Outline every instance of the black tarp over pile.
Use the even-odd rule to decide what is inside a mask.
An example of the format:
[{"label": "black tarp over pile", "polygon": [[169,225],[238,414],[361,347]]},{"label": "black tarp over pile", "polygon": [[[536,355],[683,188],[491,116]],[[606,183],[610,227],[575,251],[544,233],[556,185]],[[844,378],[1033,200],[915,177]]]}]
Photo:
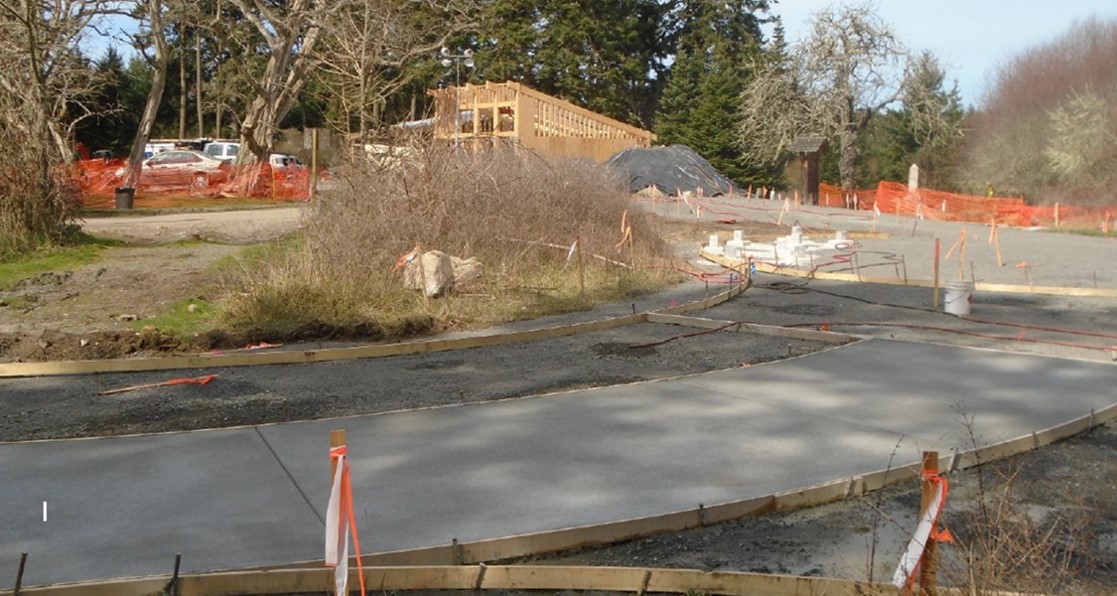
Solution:
[{"label": "black tarp over pile", "polygon": [[653,185],[667,195],[679,195],[686,191],[707,196],[730,193],[735,187],[733,183],[712,166],[707,160],[684,144],[664,147],[642,148],[637,147],[625,149],[609,159],[607,165],[620,172],[628,182],[630,192],[638,192]]}]

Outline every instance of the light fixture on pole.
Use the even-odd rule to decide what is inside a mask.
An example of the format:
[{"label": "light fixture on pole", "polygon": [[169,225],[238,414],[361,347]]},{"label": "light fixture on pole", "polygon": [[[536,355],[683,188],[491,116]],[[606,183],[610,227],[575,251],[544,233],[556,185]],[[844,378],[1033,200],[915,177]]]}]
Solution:
[{"label": "light fixture on pole", "polygon": [[[460,70],[462,65],[468,68],[472,68],[476,65],[473,56],[473,51],[470,49],[466,49],[460,54],[451,54],[448,48],[442,47],[440,51],[441,63],[444,67],[448,67],[453,63],[455,67],[455,103],[454,110],[455,114],[454,123],[455,127],[454,134],[454,145],[459,146],[460,118]],[[472,116],[476,119],[476,114]]]}]

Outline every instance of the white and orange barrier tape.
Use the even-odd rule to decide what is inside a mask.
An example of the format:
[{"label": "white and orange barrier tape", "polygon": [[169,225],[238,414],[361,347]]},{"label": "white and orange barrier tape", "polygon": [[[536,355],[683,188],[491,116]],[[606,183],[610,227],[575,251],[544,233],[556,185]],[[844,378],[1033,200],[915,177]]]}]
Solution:
[{"label": "white and orange barrier tape", "polygon": [[920,565],[926,546],[930,540],[949,543],[954,540],[949,530],[939,528],[939,517],[947,498],[950,485],[944,476],[924,472],[923,479],[935,485],[935,494],[919,522],[915,532],[895,571],[892,581],[893,585],[907,590],[912,587],[919,575]]},{"label": "white and orange barrier tape", "polygon": [[345,445],[330,448],[330,458],[337,462],[331,489],[326,518],[325,549],[325,564],[334,568],[335,594],[348,594],[348,553],[349,534],[351,530],[356,558],[361,595],[365,596],[366,592],[360,546],[353,505],[350,469]]}]

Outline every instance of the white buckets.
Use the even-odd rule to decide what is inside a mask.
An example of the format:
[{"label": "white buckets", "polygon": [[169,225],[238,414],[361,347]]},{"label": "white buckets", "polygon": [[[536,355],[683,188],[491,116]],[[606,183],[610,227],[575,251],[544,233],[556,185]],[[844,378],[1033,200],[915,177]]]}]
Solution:
[{"label": "white buckets", "polygon": [[959,316],[965,316],[971,313],[972,296],[974,289],[974,283],[971,281],[948,281],[945,286],[944,308],[945,312]]}]

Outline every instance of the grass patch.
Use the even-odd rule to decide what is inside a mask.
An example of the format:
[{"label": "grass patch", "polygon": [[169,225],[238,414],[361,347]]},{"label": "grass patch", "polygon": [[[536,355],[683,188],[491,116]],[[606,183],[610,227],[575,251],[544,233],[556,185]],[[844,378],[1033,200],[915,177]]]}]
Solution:
[{"label": "grass patch", "polygon": [[122,246],[119,242],[97,238],[83,234],[77,236],[73,243],[65,246],[42,249],[29,253],[12,257],[0,262],[0,290],[3,290],[24,279],[43,273],[77,268],[96,261],[104,250],[111,247]]},{"label": "grass patch", "polygon": [[153,327],[165,334],[185,339],[211,330],[219,326],[221,318],[221,310],[219,306],[205,299],[206,298],[187,298],[176,303],[167,311],[153,318],[137,321],[132,324],[133,329],[140,331],[148,327]]}]

